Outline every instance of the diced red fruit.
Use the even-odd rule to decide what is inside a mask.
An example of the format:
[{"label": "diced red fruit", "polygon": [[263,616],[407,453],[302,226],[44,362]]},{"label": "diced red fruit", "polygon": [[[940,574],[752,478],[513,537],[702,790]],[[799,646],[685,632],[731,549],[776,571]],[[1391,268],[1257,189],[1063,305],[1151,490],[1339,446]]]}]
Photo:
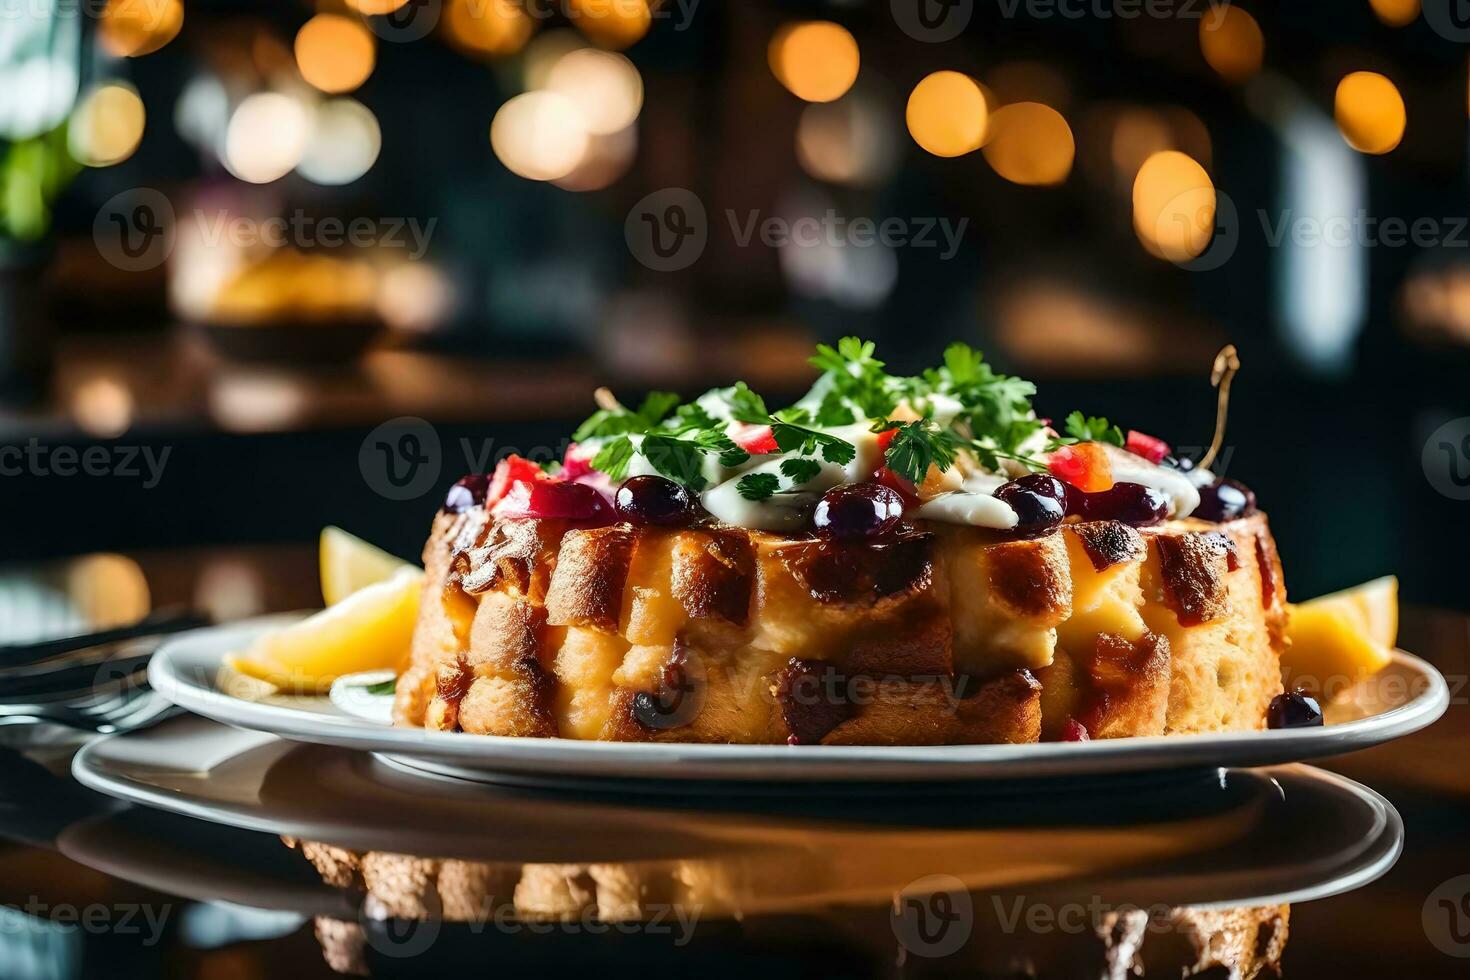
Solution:
[{"label": "diced red fruit", "polygon": [[729,431],[730,438],[743,450],[752,455],[764,455],[777,452],[779,447],[774,437],[770,426],[734,422]]},{"label": "diced red fruit", "polygon": [[1090,741],[1090,735],[1085,725],[1074,718],[1069,718],[1063,727],[1060,740],[1066,742],[1081,742]]},{"label": "diced red fruit", "polygon": [[613,522],[613,510],[601,493],[584,484],[542,479],[516,481],[494,510],[497,517],[508,518],[557,519],[604,524]]},{"label": "diced red fruit", "polygon": [[880,451],[886,454],[888,449],[896,436],[898,430],[896,428],[889,429],[877,434],[876,439],[876,443]]},{"label": "diced red fruit", "polygon": [[1155,464],[1161,463],[1172,451],[1168,443],[1156,437],[1134,430],[1128,430],[1125,449]]},{"label": "diced red fruit", "polygon": [[885,465],[880,465],[873,475],[872,481],[880,484],[896,492],[902,498],[905,508],[916,506],[921,502],[914,484]]},{"label": "diced red fruit", "polygon": [[576,443],[569,443],[565,451],[559,478],[570,481],[579,479],[593,472],[591,461],[596,452],[581,447]]},{"label": "diced red fruit", "polygon": [[492,508],[508,494],[515,483],[523,481],[528,482],[549,482],[554,479],[540,468],[537,464],[518,455],[513,454],[504,458],[498,463],[490,480],[485,499],[485,507]]},{"label": "diced red fruit", "polygon": [[1048,469],[1057,477],[1089,493],[1104,491],[1113,485],[1110,463],[1103,449],[1095,443],[1088,442],[1059,447],[1048,456]]}]

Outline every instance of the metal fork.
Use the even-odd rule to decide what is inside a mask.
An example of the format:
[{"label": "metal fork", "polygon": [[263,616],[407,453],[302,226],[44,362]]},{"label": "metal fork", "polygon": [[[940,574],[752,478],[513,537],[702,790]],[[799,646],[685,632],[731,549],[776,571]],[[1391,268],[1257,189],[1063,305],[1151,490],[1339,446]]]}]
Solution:
[{"label": "metal fork", "polygon": [[140,730],[183,711],[147,687],[134,687],[87,703],[65,702],[37,702],[25,704],[0,704],[0,726],[51,723],[81,731],[109,734]]}]

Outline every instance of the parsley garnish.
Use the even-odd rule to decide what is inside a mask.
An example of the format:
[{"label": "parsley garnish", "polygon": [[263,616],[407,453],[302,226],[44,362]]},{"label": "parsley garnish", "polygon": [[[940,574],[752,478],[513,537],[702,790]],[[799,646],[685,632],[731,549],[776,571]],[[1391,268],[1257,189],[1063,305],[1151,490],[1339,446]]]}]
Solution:
[{"label": "parsley garnish", "polygon": [[587,439],[642,432],[659,425],[681,400],[674,393],[655,391],[649,393],[637,409],[632,411],[622,408],[599,410],[580,425],[571,437],[573,441],[580,442]]},{"label": "parsley garnish", "polygon": [[894,472],[915,483],[922,482],[932,464],[942,471],[953,465],[956,453],[964,444],[962,439],[950,429],[942,428],[932,419],[924,419],[902,423],[882,423],[875,431],[894,430],[894,436],[885,454],[885,462]]},{"label": "parsley garnish", "polygon": [[1073,411],[1066,418],[1064,423],[1065,431],[1070,438],[1056,440],[1061,444],[1091,441],[1105,442],[1120,447],[1125,445],[1124,435],[1119,427],[1110,423],[1106,418],[1096,417],[1086,417],[1081,411]]},{"label": "parsley garnish", "polygon": [[807,458],[793,457],[782,461],[779,467],[781,474],[795,485],[801,485],[809,482],[821,472],[821,464],[815,460]]},{"label": "parsley garnish", "polygon": [[766,472],[748,474],[740,478],[736,485],[738,493],[747,500],[758,501],[767,499],[776,493],[779,489],[779,478],[774,474]]},{"label": "parsley garnish", "polygon": [[916,376],[890,377],[872,342],[844,336],[835,346],[819,345],[810,362],[824,373],[806,397],[795,406],[771,412],[763,398],[742,382],[709,394],[730,409],[719,418],[699,403],[680,404],[675,395],[652,391],[633,411],[610,401],[578,428],[573,438],[597,446],[591,465],[615,481],[624,479],[641,456],[649,469],[697,491],[708,486],[711,458],[726,470],[745,464],[751,457],[726,434],[729,419],[748,425],[768,426],[783,458],[776,469],[743,474],[735,486],[745,499],[763,500],[777,494],[795,493],[819,477],[824,463],[847,467],[857,457],[857,446],[829,430],[876,419],[872,432],[893,431],[883,459],[890,469],[913,482],[922,482],[932,467],[945,472],[962,456],[995,473],[1008,464],[1044,470],[1045,451],[1082,440],[1124,445],[1122,429],[1105,419],[1073,412],[1066,417],[1062,432],[1048,441],[1036,439],[1045,427],[1032,410],[1033,383],[997,372],[980,352],[961,342],[946,348],[941,365]]}]

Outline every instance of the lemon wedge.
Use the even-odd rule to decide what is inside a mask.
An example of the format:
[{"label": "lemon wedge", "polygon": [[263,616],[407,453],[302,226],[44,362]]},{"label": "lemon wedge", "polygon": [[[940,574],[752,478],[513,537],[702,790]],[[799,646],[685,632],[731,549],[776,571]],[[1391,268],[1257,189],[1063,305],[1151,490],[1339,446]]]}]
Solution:
[{"label": "lemon wedge", "polygon": [[232,655],[226,661],[238,672],[272,684],[285,693],[325,693],[338,676],[377,669],[401,670],[408,657],[424,573],[409,566],[386,580],[365,586],[339,602],[296,623],[261,637],[245,653]]},{"label": "lemon wedge", "polygon": [[337,527],[329,526],[322,530],[319,542],[319,557],[321,589],[326,605],[334,605],[366,586],[386,580],[402,570],[414,567],[389,553]]},{"label": "lemon wedge", "polygon": [[1388,665],[1396,639],[1398,618],[1397,580],[1390,575],[1356,587],[1291,606],[1288,630],[1290,646],[1281,659],[1288,689],[1301,688],[1331,698]]}]

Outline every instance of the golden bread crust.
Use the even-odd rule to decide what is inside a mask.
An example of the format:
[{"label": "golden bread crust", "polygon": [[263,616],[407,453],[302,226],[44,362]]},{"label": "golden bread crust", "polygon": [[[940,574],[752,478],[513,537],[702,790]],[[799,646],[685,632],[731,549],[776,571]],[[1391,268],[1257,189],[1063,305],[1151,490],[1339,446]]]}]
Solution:
[{"label": "golden bread crust", "polygon": [[846,544],[811,538],[787,538],[718,524],[676,530],[618,524],[589,530],[550,520],[492,520],[479,510],[438,516],[425,550],[426,584],[409,667],[397,688],[397,724],[488,734],[615,740],[853,744],[936,744],[1038,741],[1058,737],[1073,719],[1099,738],[1261,728],[1269,700],[1279,692],[1286,602],[1278,557],[1263,514],[1219,525],[1189,519],[1140,530],[1116,522],[1070,523],[1040,538],[1015,540],[981,528],[919,523],[876,543]]}]

